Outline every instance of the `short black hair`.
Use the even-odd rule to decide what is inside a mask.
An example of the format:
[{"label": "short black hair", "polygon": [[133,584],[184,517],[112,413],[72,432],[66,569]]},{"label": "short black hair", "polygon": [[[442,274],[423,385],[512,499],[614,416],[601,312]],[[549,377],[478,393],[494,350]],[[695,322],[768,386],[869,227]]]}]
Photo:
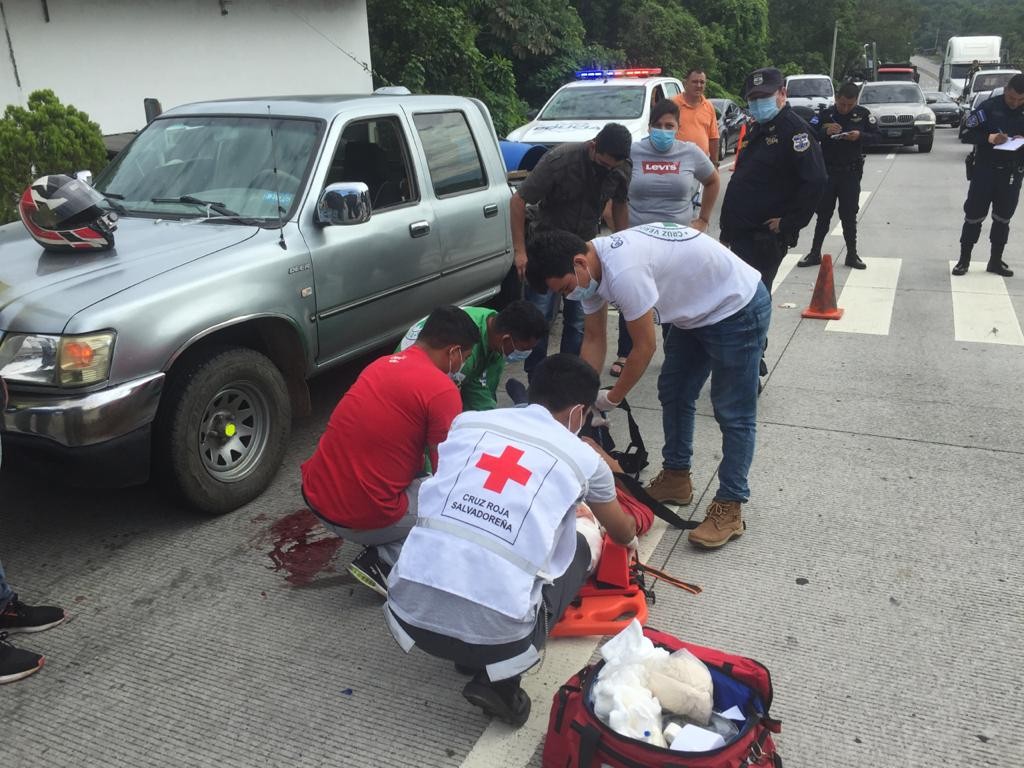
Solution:
[{"label": "short black hair", "polygon": [[596,136],[596,152],[622,160],[628,158],[633,140],[629,130],[623,125],[616,123],[607,123]]},{"label": "short black hair", "polygon": [[573,271],[572,262],[574,256],[587,253],[587,244],[583,239],[573,233],[562,230],[545,230],[534,235],[527,244],[527,266],[526,275],[528,283],[535,292],[542,294],[547,294],[546,280],[551,277],[562,277]]},{"label": "short black hair", "polygon": [[418,337],[419,341],[434,349],[439,349],[455,345],[463,348],[472,346],[481,341],[481,337],[479,329],[472,319],[465,311],[458,307],[449,305],[439,307],[432,311],[426,319]]},{"label": "short black hair", "polygon": [[851,98],[855,99],[858,98],[860,90],[856,84],[848,81],[842,84],[836,93],[837,98]]},{"label": "short black hair", "polygon": [[685,75],[684,80],[688,80],[690,76],[695,73],[706,74],[706,70],[702,67],[696,66],[688,69]]},{"label": "short black hair", "polygon": [[532,372],[528,392],[528,400],[530,404],[539,404],[554,413],[578,404],[591,405],[596,399],[600,385],[600,379],[596,371],[587,363],[575,355],[561,353],[544,358]]},{"label": "short black hair", "polygon": [[655,104],[651,111],[649,124],[652,125],[667,114],[672,115],[678,123],[680,116],[680,112],[679,107],[674,100],[666,98],[659,101]]},{"label": "short black hair", "polygon": [[1007,83],[1005,87],[1013,90],[1019,94],[1024,94],[1024,74],[1016,74]]},{"label": "short black hair", "polygon": [[544,315],[539,308],[530,301],[518,300],[510,303],[496,315],[494,329],[500,333],[509,333],[515,342],[538,341],[548,333],[548,324]]}]

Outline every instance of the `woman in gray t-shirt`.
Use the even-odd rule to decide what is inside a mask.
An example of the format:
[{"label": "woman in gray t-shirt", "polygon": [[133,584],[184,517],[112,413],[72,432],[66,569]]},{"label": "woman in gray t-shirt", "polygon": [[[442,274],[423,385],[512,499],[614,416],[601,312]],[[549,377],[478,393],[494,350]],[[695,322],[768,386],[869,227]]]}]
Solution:
[{"label": "woman in gray t-shirt", "polygon": [[[629,222],[631,227],[649,223],[671,222],[692,227],[705,233],[719,192],[719,174],[712,162],[702,150],[693,143],[674,139],[679,127],[679,106],[670,99],[663,99],[652,108],[649,129],[649,136],[632,144],[630,155],[633,165],[629,191]],[[610,370],[611,376],[618,376],[632,347],[632,341],[620,314],[617,358]],[[692,198],[698,182],[704,186],[699,216],[694,217]]]}]

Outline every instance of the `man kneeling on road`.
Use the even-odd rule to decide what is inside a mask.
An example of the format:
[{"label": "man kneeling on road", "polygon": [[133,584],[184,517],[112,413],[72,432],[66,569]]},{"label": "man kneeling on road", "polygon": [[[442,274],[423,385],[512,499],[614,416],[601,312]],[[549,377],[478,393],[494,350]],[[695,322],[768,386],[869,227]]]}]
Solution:
[{"label": "man kneeling on road", "polygon": [[365,548],[349,566],[350,572],[362,583],[386,597],[387,577],[416,518],[417,492],[423,472],[425,450],[429,454],[432,466],[437,466],[436,446],[445,439],[453,419],[461,412],[461,397],[453,380],[481,335],[471,317],[456,306],[436,308],[427,318],[418,339],[409,349],[380,358],[367,366],[337,405],[313,456],[302,465],[302,494],[308,506],[327,528],[344,539],[363,544]]},{"label": "man kneeling on road", "polygon": [[[481,338],[467,358],[458,381],[464,410],[471,411],[489,410],[497,407],[496,390],[501,380],[506,362],[524,361],[538,343],[548,332],[547,322],[542,312],[532,302],[520,300],[512,302],[499,312],[485,307],[463,307],[464,311],[471,317],[479,330]],[[400,343],[399,349],[404,350],[413,344],[419,336],[425,320],[421,320],[410,329]]]},{"label": "man kneeling on road", "polygon": [[575,596],[600,557],[599,520],[614,541],[630,545],[636,534],[636,521],[618,505],[612,471],[593,449],[576,437],[599,390],[598,373],[574,355],[558,354],[542,360],[533,372],[526,407],[462,414],[454,421],[447,440],[440,445],[438,473],[420,486],[418,523],[409,535],[390,577],[386,616],[393,635],[406,652],[415,644],[431,655],[454,661],[459,671],[474,675],[462,694],[487,713],[517,727],[527,721],[531,699],[520,687],[520,675],[536,663],[548,634]]},{"label": "man kneeling on road", "polygon": [[539,233],[528,246],[528,278],[535,290],[550,290],[581,301],[586,316],[582,358],[597,370],[602,370],[607,346],[607,303],[615,303],[624,318],[635,345],[613,389],[601,392],[594,408],[603,412],[616,408],[642,376],[656,351],[655,324],[671,323],[664,345],[664,361],[658,381],[664,428],[663,468],[646,489],[658,501],[687,505],[693,500],[691,465],[696,403],[704,383],[711,377],[711,399],[722,434],[722,460],[718,469],[719,487],[702,523],[688,534],[691,544],[716,549],[744,532],[740,506],[750,498],[747,477],[754,453],[759,365],[771,315],[770,297],[758,272],[712,238],[684,225],[662,223],[642,225],[588,243],[567,232]]}]

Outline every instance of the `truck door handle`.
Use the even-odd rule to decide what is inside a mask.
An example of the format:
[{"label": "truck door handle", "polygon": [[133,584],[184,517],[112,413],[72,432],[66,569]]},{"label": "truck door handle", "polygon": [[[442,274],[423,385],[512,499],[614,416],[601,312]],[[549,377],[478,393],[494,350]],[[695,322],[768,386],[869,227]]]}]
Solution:
[{"label": "truck door handle", "polygon": [[429,234],[430,230],[430,224],[426,221],[418,221],[409,225],[409,229],[411,237],[416,238]]},{"label": "truck door handle", "polygon": [[493,204],[484,205],[483,211],[485,218],[491,218],[497,216],[498,212],[498,208],[497,204]]}]

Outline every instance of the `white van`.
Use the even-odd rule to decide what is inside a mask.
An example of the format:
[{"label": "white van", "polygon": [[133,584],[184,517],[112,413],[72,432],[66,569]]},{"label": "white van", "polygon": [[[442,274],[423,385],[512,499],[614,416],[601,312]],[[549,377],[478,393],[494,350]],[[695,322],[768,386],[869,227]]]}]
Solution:
[{"label": "white van", "polygon": [[787,96],[790,106],[794,108],[803,107],[816,112],[820,109],[834,105],[835,95],[832,80],[828,75],[807,74],[787,76],[786,81]]}]

